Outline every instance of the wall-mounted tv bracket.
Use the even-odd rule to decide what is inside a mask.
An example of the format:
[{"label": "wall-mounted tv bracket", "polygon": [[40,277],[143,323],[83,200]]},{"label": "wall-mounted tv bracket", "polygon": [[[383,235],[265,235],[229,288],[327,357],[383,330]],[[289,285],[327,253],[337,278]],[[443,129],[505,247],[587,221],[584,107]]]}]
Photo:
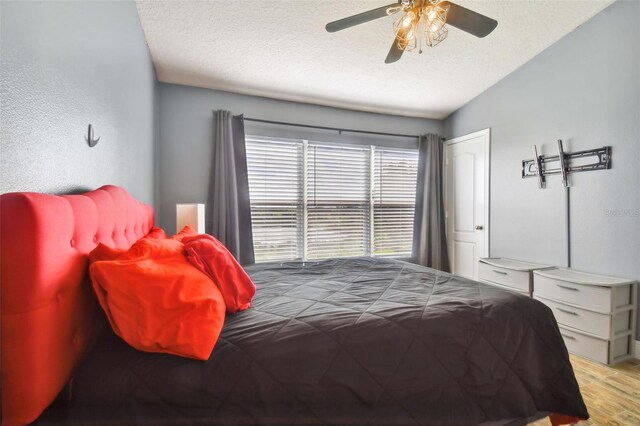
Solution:
[{"label": "wall-mounted tv bracket", "polygon": [[[539,156],[537,152],[537,147],[533,145],[534,160],[522,160],[522,178],[537,176],[539,188],[545,188],[546,175],[560,174],[562,177],[563,185],[568,188],[568,177],[569,173],[596,170],[607,169],[611,169],[611,147],[607,146],[600,148],[569,153],[565,153],[563,150],[562,140],[558,140],[558,155],[552,156]],[[572,165],[572,160],[588,157],[594,157],[594,161],[588,164]]]}]

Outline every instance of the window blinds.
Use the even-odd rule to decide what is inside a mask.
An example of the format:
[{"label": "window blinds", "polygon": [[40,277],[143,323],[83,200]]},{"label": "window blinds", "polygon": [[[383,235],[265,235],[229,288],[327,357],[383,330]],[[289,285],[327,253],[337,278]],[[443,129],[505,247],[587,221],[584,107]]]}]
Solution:
[{"label": "window blinds", "polygon": [[298,140],[279,140],[267,138],[247,137],[247,157],[256,261],[303,259],[372,255],[377,256],[408,256],[411,252],[416,178],[417,174],[417,151],[369,146],[345,146]]},{"label": "window blinds", "polygon": [[367,254],[368,239],[369,181],[369,165],[368,150],[361,147],[342,147],[313,144],[309,143],[307,153],[307,247],[306,258],[313,259],[336,257],[361,256]]},{"label": "window blinds", "polygon": [[417,170],[417,152],[385,149],[375,149],[374,160],[373,187],[373,256],[410,256],[412,251],[414,211],[416,190]]},{"label": "window blinds", "polygon": [[302,147],[300,143],[268,140],[247,139],[246,146],[248,174],[254,247],[256,261],[265,261],[301,258],[299,230],[302,226]]}]

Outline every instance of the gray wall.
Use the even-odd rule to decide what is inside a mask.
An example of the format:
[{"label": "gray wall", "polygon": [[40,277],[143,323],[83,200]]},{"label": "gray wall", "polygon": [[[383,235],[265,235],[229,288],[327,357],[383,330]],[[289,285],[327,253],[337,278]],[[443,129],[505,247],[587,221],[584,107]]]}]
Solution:
[{"label": "gray wall", "polygon": [[[429,132],[442,133],[442,122],[438,121],[361,112],[243,95],[178,85],[160,84],[159,97],[160,102],[159,191],[161,195],[157,215],[159,224],[169,232],[175,231],[175,203],[206,202],[209,180],[212,150],[213,126],[212,110],[224,109],[253,118],[321,126],[418,135]],[[274,132],[290,137],[313,137],[314,133],[302,129],[281,128]],[[253,125],[247,121],[246,134],[264,134],[275,131],[273,127]],[[404,146],[415,146],[415,137],[398,142]],[[315,133],[323,142],[330,139],[336,135]],[[344,134],[344,138],[356,143],[363,139],[356,136]]]},{"label": "gray wall", "polygon": [[[124,186],[137,198],[150,203],[154,202],[154,148],[155,130],[154,111],[157,95],[156,80],[149,52],[143,35],[135,5],[132,1],[94,2],[59,2],[1,1],[0,5],[1,17],[1,109],[0,192],[27,191],[58,193],[91,189],[104,184],[114,184]],[[101,142],[95,147],[90,149],[84,139],[89,122],[93,124]]]},{"label": "gray wall", "polygon": [[612,145],[612,170],[576,173],[571,178],[571,203],[572,267],[581,270],[632,278],[640,280],[640,46],[640,1],[618,1],[446,119],[444,133],[449,137],[456,137],[487,127],[491,127],[491,254],[562,266],[566,263],[564,212],[564,192],[558,176],[549,177],[547,189],[539,190],[535,179],[521,179],[521,160],[533,158],[531,145],[536,143],[543,154],[556,154],[556,139],[563,139],[567,152]]}]

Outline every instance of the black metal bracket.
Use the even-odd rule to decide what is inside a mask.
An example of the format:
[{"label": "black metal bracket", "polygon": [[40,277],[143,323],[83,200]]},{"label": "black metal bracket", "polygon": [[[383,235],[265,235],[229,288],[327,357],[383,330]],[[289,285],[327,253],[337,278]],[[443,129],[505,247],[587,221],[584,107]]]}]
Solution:
[{"label": "black metal bracket", "polygon": [[[564,186],[568,187],[568,175],[571,173],[596,170],[611,169],[611,147],[607,146],[600,148],[569,153],[564,152],[562,146],[562,140],[558,140],[558,155],[550,156],[538,156],[537,151],[537,147],[533,145],[534,159],[522,161],[522,178],[538,176],[539,182],[539,188],[545,188],[545,177],[548,175],[561,174]],[[576,159],[594,157],[594,161],[586,164],[572,164]]]}]

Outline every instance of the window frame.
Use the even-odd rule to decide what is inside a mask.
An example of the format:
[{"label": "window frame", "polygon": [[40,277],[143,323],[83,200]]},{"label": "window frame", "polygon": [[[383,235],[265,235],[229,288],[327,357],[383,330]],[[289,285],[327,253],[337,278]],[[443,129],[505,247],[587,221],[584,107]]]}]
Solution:
[{"label": "window frame", "polygon": [[[411,246],[408,251],[394,255],[375,255],[375,217],[376,213],[375,190],[375,177],[376,167],[375,160],[377,150],[403,152],[415,154],[415,177],[417,182],[418,154],[418,148],[390,147],[378,144],[370,144],[329,142],[299,138],[288,138],[247,134],[246,143],[275,143],[279,142],[295,144],[300,144],[299,164],[300,172],[301,197],[297,203],[299,217],[297,221],[296,236],[296,257],[276,260],[274,259],[256,260],[257,263],[273,261],[301,261],[325,259],[325,258],[309,258],[309,181],[309,150],[314,146],[324,146],[328,147],[358,149],[368,154],[368,164],[366,180],[368,184],[367,192],[368,196],[368,201],[365,212],[366,218],[363,224],[365,228],[364,244],[364,253],[358,256],[391,258],[408,260],[411,255]],[[415,190],[411,207],[413,217],[415,210]],[[250,204],[253,224],[253,199],[250,194]],[[410,227],[413,232],[414,223],[412,219]]]}]

